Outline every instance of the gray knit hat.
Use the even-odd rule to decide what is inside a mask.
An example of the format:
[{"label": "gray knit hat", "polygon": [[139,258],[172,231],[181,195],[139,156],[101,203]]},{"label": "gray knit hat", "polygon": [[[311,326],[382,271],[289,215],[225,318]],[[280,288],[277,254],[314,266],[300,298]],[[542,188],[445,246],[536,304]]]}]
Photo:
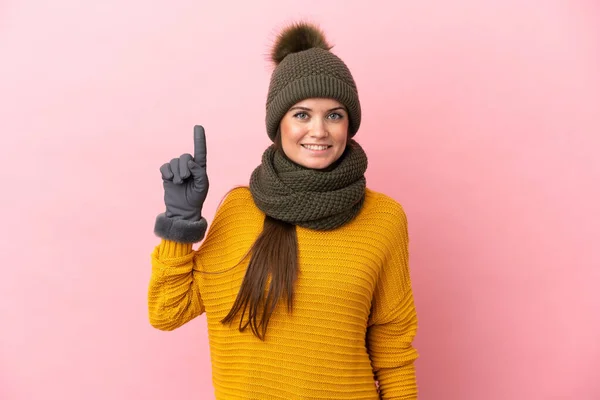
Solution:
[{"label": "gray knit hat", "polygon": [[356,85],[348,68],[340,58],[329,51],[331,47],[327,42],[322,31],[314,25],[302,22],[293,24],[281,31],[271,51],[271,59],[276,65],[271,77],[266,106],[266,122],[267,132],[271,140],[274,141],[282,118],[292,106],[303,99],[317,97],[332,98],[338,101],[346,107],[349,114],[349,134],[352,138],[359,129],[361,118],[361,109]]}]

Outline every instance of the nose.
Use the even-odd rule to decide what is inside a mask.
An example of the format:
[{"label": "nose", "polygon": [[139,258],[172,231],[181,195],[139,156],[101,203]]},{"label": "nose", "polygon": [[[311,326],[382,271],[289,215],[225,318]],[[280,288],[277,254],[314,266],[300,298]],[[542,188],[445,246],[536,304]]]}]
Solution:
[{"label": "nose", "polygon": [[311,127],[310,136],[316,138],[324,138],[328,136],[328,133],[325,121],[322,121],[324,120],[320,118],[316,118],[313,120],[313,124]]}]

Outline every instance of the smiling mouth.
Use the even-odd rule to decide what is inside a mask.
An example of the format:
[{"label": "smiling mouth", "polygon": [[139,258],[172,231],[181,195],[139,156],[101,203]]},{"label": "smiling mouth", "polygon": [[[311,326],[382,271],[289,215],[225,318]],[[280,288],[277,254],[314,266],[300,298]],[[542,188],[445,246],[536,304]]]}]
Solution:
[{"label": "smiling mouth", "polygon": [[323,151],[333,146],[327,145],[316,145],[302,144],[301,146],[309,150],[319,151]]}]

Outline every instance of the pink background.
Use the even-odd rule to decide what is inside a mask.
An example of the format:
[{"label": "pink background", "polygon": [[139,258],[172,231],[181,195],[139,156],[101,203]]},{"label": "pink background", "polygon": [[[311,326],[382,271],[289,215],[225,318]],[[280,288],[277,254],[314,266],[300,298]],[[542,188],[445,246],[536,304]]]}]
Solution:
[{"label": "pink background", "polygon": [[210,221],[223,194],[234,185],[245,184],[268,142],[264,126],[264,104],[271,67],[265,61],[275,31],[285,23],[300,16],[321,23],[339,54],[353,70],[363,105],[363,124],[357,136],[370,157],[368,185],[394,197],[405,206],[409,219],[413,281],[420,321],[418,375],[421,399],[469,400],[532,399],[600,399],[600,257],[597,250],[600,231],[600,6],[594,1],[344,1],[274,1],[230,2],[109,0],[104,2],[7,0],[0,3],[0,116],[1,148],[2,272],[0,276],[0,398],[6,400],[35,399],[213,399],[205,321],[203,316],[174,332],[155,331],[147,321],[146,291],[150,273],[150,253],[158,241],[152,232],[155,215],[163,210],[159,164],[192,150],[193,124],[206,127],[211,192],[203,210]]}]

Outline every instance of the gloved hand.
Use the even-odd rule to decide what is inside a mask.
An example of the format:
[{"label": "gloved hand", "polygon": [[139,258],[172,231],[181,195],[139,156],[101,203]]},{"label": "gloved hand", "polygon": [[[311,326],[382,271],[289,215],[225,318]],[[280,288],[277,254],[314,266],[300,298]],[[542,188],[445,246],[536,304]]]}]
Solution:
[{"label": "gloved hand", "polygon": [[187,153],[164,164],[160,167],[163,183],[166,211],[158,216],[155,225],[155,234],[166,239],[184,243],[193,243],[202,239],[208,224],[201,214],[203,204],[208,194],[209,182],[206,172],[206,144],[204,128],[197,124],[194,128],[194,157]]}]

